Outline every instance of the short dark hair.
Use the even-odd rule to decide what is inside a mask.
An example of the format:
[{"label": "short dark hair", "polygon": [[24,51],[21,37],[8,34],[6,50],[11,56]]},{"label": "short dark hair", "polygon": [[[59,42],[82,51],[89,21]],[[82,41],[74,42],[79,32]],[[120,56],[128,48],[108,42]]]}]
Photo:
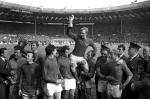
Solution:
[{"label": "short dark hair", "polygon": [[15,47],[14,45],[14,50],[20,50],[21,53],[23,53],[23,48],[18,45],[16,45]]},{"label": "short dark hair", "polygon": [[3,54],[6,49],[7,51],[7,48],[0,48],[0,56],[2,56],[2,54]]},{"label": "short dark hair", "polygon": [[69,46],[65,45],[66,46],[62,46],[59,51],[60,51],[61,55],[63,53],[65,53],[65,51],[70,49]]},{"label": "short dark hair", "polygon": [[36,44],[36,46],[40,46],[39,45],[38,41],[33,41],[32,40],[31,45],[34,44]]},{"label": "short dark hair", "polygon": [[118,44],[118,48],[122,48],[124,52],[125,50],[125,45],[124,44],[120,44],[119,46]]},{"label": "short dark hair", "polygon": [[52,53],[56,48],[54,45],[49,44],[45,49],[46,55],[47,56],[51,55]]},{"label": "short dark hair", "polygon": [[20,40],[19,40],[18,44],[19,46],[22,42],[24,47],[25,46],[28,44],[28,41],[24,39]]}]

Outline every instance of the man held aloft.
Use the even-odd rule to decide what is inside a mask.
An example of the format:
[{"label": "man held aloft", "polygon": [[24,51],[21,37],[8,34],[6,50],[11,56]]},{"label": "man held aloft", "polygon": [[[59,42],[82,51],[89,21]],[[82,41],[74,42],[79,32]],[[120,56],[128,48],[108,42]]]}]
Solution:
[{"label": "man held aloft", "polygon": [[93,48],[95,56],[97,52],[97,50],[96,45],[94,43],[92,39],[87,38],[88,30],[88,28],[87,27],[83,27],[80,29],[80,33],[76,34],[72,33],[73,23],[74,18],[73,14],[70,18],[69,16],[69,23],[68,25],[67,32],[66,34],[75,41],[75,46],[73,51],[71,55],[72,63],[74,63],[77,67],[77,63],[80,63],[81,61],[85,61],[84,67],[84,71],[87,72],[88,72],[89,69],[87,65],[88,65],[87,62],[84,57],[85,55],[85,53],[88,47],[91,46]]}]

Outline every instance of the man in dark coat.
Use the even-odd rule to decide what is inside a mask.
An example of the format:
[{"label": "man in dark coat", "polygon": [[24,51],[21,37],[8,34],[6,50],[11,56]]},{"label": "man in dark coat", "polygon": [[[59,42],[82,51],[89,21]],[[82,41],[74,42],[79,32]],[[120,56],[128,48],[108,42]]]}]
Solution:
[{"label": "man in dark coat", "polygon": [[9,66],[8,61],[6,59],[7,53],[7,49],[5,48],[1,48],[0,51],[0,99],[8,99],[9,93],[9,78],[11,77],[11,73],[14,73],[12,72],[11,71],[11,70]]},{"label": "man in dark coat", "polygon": [[150,99],[150,49],[147,45],[146,48],[145,46],[143,50],[144,62],[145,60],[144,71],[145,71],[144,78],[142,80],[138,81],[133,84],[132,89],[139,92],[139,99]]},{"label": "man in dark coat", "polygon": [[132,87],[134,84],[135,83],[138,81],[139,81],[143,78],[144,70],[144,60],[139,54],[139,52],[138,54],[140,48],[141,48],[140,46],[136,44],[131,42],[129,47],[128,54],[129,54],[129,58],[127,64],[129,68],[133,74],[133,78],[132,78],[130,83],[128,85],[127,90],[127,94],[126,99],[130,99],[134,97],[134,99],[139,99],[139,92],[132,90]]}]

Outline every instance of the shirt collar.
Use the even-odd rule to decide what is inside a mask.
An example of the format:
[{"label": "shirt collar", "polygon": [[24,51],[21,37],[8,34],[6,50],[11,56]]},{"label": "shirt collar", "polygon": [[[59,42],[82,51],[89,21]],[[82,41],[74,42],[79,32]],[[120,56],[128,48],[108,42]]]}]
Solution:
[{"label": "shirt collar", "polygon": [[119,58],[120,58],[125,54],[121,54]]},{"label": "shirt collar", "polygon": [[3,57],[0,58],[4,61],[7,60]]}]

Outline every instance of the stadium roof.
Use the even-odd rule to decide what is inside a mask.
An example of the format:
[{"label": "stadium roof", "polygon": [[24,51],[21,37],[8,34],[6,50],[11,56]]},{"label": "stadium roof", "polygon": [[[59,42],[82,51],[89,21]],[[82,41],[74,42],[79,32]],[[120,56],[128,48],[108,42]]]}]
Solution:
[{"label": "stadium roof", "polygon": [[101,8],[111,7],[125,5],[133,3],[139,3],[137,2],[147,1],[145,0],[1,0],[1,1],[17,4],[25,5],[35,7],[45,8],[60,9],[68,10],[75,9],[86,9]]},{"label": "stadium roof", "polygon": [[[68,16],[72,14],[75,14],[75,20],[79,22],[107,22],[124,19],[128,20],[133,19],[145,19],[150,17],[150,1],[137,2],[138,1],[134,0],[135,2],[128,2],[124,3],[127,5],[121,4],[120,6],[116,5],[113,5],[105,7],[100,7],[96,6],[95,8],[89,7],[85,9],[85,8],[72,9],[67,6],[66,5],[64,9],[53,8],[49,8],[41,6],[39,8],[39,4],[38,6],[33,5],[32,2],[29,5],[25,3],[24,5],[18,1],[24,1],[22,0],[17,0],[18,2],[17,4],[13,2],[10,3],[10,1],[17,1],[15,0],[1,0],[0,3],[0,21],[7,22],[19,22],[34,23],[35,21],[39,23],[46,23],[44,24],[53,23],[67,23],[68,19]],[[111,1],[109,0],[101,0],[104,1]],[[79,2],[84,5],[84,2]],[[130,1],[128,0],[121,0],[124,1]],[[46,0],[40,0],[44,2]],[[86,2],[88,0],[82,0]],[[28,0],[23,0],[26,1],[30,1]],[[92,1],[96,1],[98,0],[94,0]],[[120,0],[116,0],[114,1],[118,1]],[[36,0],[31,0],[34,1]],[[54,0],[56,1],[58,0]],[[66,1],[68,0],[64,0]]]}]

